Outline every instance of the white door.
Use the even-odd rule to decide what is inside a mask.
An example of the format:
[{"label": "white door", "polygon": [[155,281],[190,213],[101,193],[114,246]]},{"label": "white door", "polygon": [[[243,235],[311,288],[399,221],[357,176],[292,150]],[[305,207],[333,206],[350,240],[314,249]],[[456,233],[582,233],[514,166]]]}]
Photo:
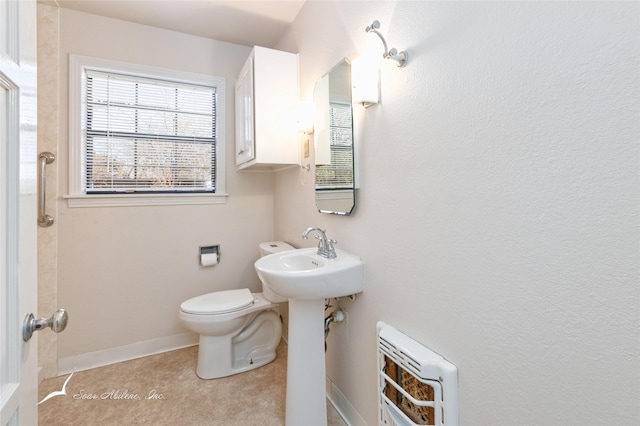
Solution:
[{"label": "white door", "polygon": [[36,9],[35,0],[0,0],[0,426],[11,425],[37,425],[37,336],[25,343],[22,336],[22,323],[27,313],[36,312],[37,302],[37,264],[36,260],[37,218],[37,173],[36,116],[37,112],[36,93]]}]

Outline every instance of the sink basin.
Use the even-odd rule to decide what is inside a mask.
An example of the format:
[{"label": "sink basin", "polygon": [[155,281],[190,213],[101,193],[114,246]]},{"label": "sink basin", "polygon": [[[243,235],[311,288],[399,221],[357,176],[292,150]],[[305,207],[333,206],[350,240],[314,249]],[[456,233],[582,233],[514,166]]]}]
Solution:
[{"label": "sink basin", "polygon": [[346,296],[362,292],[364,287],[364,264],[358,256],[336,248],[337,257],[333,259],[327,259],[317,254],[317,248],[306,248],[277,253],[260,258],[255,264],[256,270],[263,284],[277,294],[287,298],[309,300],[331,298]]}]

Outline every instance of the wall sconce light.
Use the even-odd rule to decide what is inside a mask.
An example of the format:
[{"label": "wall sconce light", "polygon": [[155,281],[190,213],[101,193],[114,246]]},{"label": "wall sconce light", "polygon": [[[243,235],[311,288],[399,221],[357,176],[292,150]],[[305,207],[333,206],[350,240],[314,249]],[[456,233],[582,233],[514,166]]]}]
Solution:
[{"label": "wall sconce light", "polygon": [[362,104],[365,108],[370,106],[379,102],[380,83],[379,66],[380,58],[376,55],[365,55],[354,59],[351,64],[352,80],[352,102],[355,104]]},{"label": "wall sconce light", "polygon": [[385,39],[382,35],[378,30],[380,27],[380,21],[374,20],[372,24],[366,27],[366,33],[373,32],[380,38],[383,43],[385,50],[383,54],[383,58],[390,59],[394,61],[398,67],[404,67],[408,59],[408,55],[406,51],[397,52],[397,48],[393,48],[389,50]]},{"label": "wall sconce light", "polygon": [[297,123],[298,131],[307,134],[312,134],[314,131],[315,103],[311,100],[307,100],[305,101],[300,101],[298,105],[297,114]]}]

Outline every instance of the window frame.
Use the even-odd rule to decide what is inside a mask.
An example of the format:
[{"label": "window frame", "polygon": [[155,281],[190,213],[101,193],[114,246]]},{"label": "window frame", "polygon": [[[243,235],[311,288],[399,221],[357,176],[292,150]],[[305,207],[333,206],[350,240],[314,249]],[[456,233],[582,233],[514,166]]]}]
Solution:
[{"label": "window frame", "polygon": [[[63,197],[68,201],[69,207],[139,206],[160,205],[213,204],[226,204],[225,159],[225,123],[226,119],[225,108],[225,79],[221,77],[199,74],[91,57],[71,54],[69,60],[69,194]],[[83,122],[84,104],[82,98],[86,81],[86,69],[134,75],[148,78],[168,80],[182,83],[212,86],[216,88],[216,148],[215,193],[130,193],[110,194],[87,194],[84,189],[83,180],[86,166],[84,154],[86,147],[86,141],[83,136]]]}]

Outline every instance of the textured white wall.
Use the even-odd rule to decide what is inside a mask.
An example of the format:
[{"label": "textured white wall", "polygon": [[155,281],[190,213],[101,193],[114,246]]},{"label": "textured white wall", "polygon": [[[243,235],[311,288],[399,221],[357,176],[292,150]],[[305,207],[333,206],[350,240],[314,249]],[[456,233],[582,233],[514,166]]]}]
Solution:
[{"label": "textured white wall", "polygon": [[[177,315],[180,303],[188,298],[212,291],[248,287],[255,291],[261,287],[252,265],[259,255],[258,243],[273,239],[273,181],[271,175],[236,173],[234,165],[234,85],[236,76],[250,52],[249,48],[107,18],[60,9],[60,61],[61,83],[59,163],[60,177],[60,194],[68,194],[68,137],[68,55],[72,53],[224,77],[226,81],[226,117],[227,191],[230,195],[226,205],[95,208],[68,208],[65,200],[59,199],[58,305],[71,313],[68,328],[59,337],[59,358],[63,359],[187,332],[179,323]],[[198,247],[210,244],[221,244],[221,264],[202,269],[198,263]]]},{"label": "textured white wall", "polygon": [[322,216],[314,211],[313,188],[298,170],[279,173],[276,178],[276,238],[307,246],[299,235],[307,226],[322,226],[343,248],[359,254],[366,263],[366,290],[348,309],[348,324],[333,328],[328,342],[328,375],[359,413],[366,424],[377,423],[375,322],[382,319],[441,354],[459,367],[461,420],[466,425],[640,424],[639,291],[639,187],[640,11],[638,3],[586,2],[312,2],[307,3],[279,47],[300,51],[301,95],[310,98],[315,80],[345,56],[353,58],[371,48],[383,51],[381,42],[363,29],[377,18],[391,47],[409,50],[409,64],[402,70],[389,63],[382,69],[382,103],[359,114],[361,187],[353,217]]}]

